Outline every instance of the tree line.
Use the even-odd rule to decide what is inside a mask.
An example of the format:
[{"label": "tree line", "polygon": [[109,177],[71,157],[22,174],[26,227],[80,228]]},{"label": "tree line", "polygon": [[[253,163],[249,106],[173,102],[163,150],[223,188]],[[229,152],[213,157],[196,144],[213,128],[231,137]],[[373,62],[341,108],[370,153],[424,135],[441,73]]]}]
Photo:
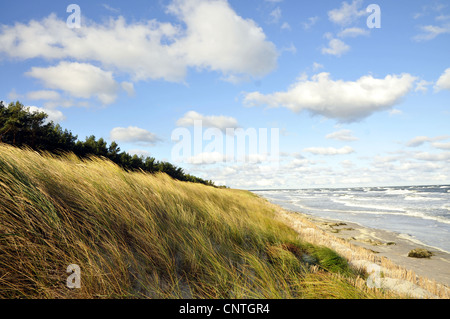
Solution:
[{"label": "tree line", "polygon": [[121,151],[119,145],[114,141],[109,144],[102,138],[97,139],[94,135],[86,137],[85,141],[78,140],[78,136],[56,124],[52,121],[47,121],[48,115],[44,112],[40,111],[32,112],[18,101],[9,103],[6,107],[0,100],[0,143],[5,143],[20,147],[27,146],[37,151],[47,151],[56,154],[71,152],[81,158],[86,158],[93,155],[106,158],[117,164],[124,169],[129,170],[141,170],[152,173],[163,172],[175,179],[189,182],[200,183],[211,186],[215,186],[211,180],[205,180],[189,174],[185,173],[182,168],[177,167],[168,162],[162,161],[157,161],[152,157],[147,157],[135,155],[131,155],[126,152]]}]

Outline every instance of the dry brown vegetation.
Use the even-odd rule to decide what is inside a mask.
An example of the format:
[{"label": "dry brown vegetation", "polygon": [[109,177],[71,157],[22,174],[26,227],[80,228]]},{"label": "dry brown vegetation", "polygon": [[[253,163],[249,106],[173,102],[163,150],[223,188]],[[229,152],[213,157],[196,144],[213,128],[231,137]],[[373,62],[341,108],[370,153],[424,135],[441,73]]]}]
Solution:
[{"label": "dry brown vegetation", "polygon": [[[379,289],[370,289],[364,284],[365,274],[349,267],[346,260],[331,249],[304,238],[279,218],[275,208],[249,192],[229,189],[219,189],[199,184],[176,181],[164,174],[152,174],[141,172],[126,172],[108,160],[97,158],[82,161],[73,155],[57,157],[0,144],[0,298],[391,298],[396,296]],[[66,284],[68,264],[78,264],[81,269],[81,289],[67,289]]]}]

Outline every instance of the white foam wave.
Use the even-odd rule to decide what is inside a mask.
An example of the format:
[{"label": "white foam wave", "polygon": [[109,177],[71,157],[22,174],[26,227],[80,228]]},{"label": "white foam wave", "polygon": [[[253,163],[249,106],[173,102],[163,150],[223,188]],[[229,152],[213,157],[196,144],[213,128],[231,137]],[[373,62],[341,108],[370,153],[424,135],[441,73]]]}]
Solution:
[{"label": "white foam wave", "polygon": [[388,205],[379,205],[373,204],[373,200],[369,205],[367,201],[363,202],[358,200],[354,200],[350,202],[345,200],[337,199],[331,199],[333,202],[342,204],[346,206],[347,207],[364,208],[369,209],[374,209],[376,214],[377,213],[381,213],[382,211],[395,212],[404,212],[404,209],[400,208],[396,208]]},{"label": "white foam wave", "polygon": [[385,194],[394,195],[402,195],[412,193],[416,192],[414,191],[416,190],[400,189],[387,189],[385,192]]},{"label": "white foam wave", "polygon": [[423,187],[395,188],[391,187],[375,188],[362,188],[331,190],[333,189],[309,189],[285,191],[255,192],[262,196],[291,210],[297,211],[319,217],[363,224],[370,227],[375,225],[381,229],[396,229],[400,232],[410,232],[416,238],[426,238],[426,242],[434,244],[443,248],[448,246],[445,242],[441,243],[442,239],[449,235],[450,227],[450,185],[428,187],[433,191],[426,191]]},{"label": "white foam wave", "polygon": [[[349,211],[340,209],[322,208],[312,207],[305,205],[300,202],[295,202],[294,204],[301,209],[310,211],[332,213],[337,213],[345,215],[365,214],[381,216],[386,215],[394,215],[407,217],[412,218],[416,218],[435,221],[436,222],[450,225],[450,219],[444,217],[438,216],[429,215],[420,211],[415,211],[400,209],[393,209],[390,207],[386,208],[385,206],[375,205],[362,207],[355,205],[351,205],[354,207],[363,209],[353,210]],[[377,210],[363,210],[365,208],[372,208]]]},{"label": "white foam wave", "polygon": [[404,200],[415,201],[442,201],[443,199],[444,198],[436,197],[427,197],[416,195],[409,195],[405,196]]}]

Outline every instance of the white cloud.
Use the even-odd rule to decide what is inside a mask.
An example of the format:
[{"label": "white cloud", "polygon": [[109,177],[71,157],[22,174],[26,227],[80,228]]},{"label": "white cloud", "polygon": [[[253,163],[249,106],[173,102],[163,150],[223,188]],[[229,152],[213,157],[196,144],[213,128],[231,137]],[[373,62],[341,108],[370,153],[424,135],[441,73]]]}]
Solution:
[{"label": "white cloud", "polygon": [[316,71],[320,69],[324,68],[324,66],[322,64],[315,62],[313,64],[313,70]]},{"label": "white cloud", "polygon": [[217,128],[224,131],[228,128],[238,128],[239,126],[238,122],[235,118],[227,116],[206,116],[201,114],[194,111],[188,111],[183,117],[178,120],[176,124],[179,126],[186,127],[194,126],[194,121],[202,121],[202,127]]},{"label": "white cloud", "polygon": [[55,100],[60,99],[60,95],[58,92],[49,90],[39,90],[41,91],[36,91],[28,92],[27,94],[27,98],[31,100]]},{"label": "white cloud", "polygon": [[435,15],[435,21],[437,21],[438,25],[422,25],[418,27],[422,31],[412,38],[417,41],[426,41],[431,40],[442,34],[450,34],[450,15],[446,15],[442,13],[442,10],[448,6],[440,3],[434,3],[436,4],[426,5],[422,6],[422,12],[417,13],[414,17],[415,19],[427,16],[432,14]]},{"label": "white cloud", "polygon": [[222,154],[218,152],[213,152],[207,153],[209,152],[204,152],[191,157],[186,160],[187,163],[198,165],[207,164],[212,164],[222,162],[226,161],[226,157]]},{"label": "white cloud", "polygon": [[352,28],[347,28],[343,30],[338,33],[338,36],[342,38],[349,37],[366,36],[370,34],[370,32],[366,29],[359,28],[355,27],[350,27]]},{"label": "white cloud", "polygon": [[339,149],[331,147],[326,148],[324,147],[314,147],[306,148],[302,151],[307,152],[317,155],[331,155],[329,156],[336,155],[343,155],[353,153],[354,151],[351,147],[347,146],[344,147]]},{"label": "white cloud", "polygon": [[[225,184],[231,187],[251,189],[299,188],[298,180],[301,180],[302,187],[337,187],[395,185],[415,185],[431,183],[440,184],[447,182],[450,175],[449,165],[445,155],[429,156],[423,154],[418,157],[433,159],[436,161],[413,158],[418,153],[408,152],[397,156],[375,157],[371,164],[365,165],[360,162],[354,161],[345,155],[340,159],[332,156],[328,158],[320,156],[310,156],[314,158],[319,158],[319,160],[313,161],[302,158],[292,160],[287,153],[282,154],[283,158],[277,166],[248,163],[219,163],[209,166],[193,166],[193,171],[198,170],[194,173],[206,177],[214,175],[214,180],[221,184]],[[326,165],[332,161],[333,165]]]},{"label": "white cloud", "polygon": [[425,80],[421,80],[419,81],[418,81],[416,86],[415,91],[418,92],[426,93],[428,90],[427,86],[428,86],[434,83]]},{"label": "white cloud", "polygon": [[119,13],[120,11],[119,9],[111,7],[110,5],[106,4],[102,4],[103,7],[108,11],[115,13]]},{"label": "white cloud", "polygon": [[326,32],[323,36],[324,38],[329,40],[333,39],[333,34],[330,32]]},{"label": "white cloud", "polygon": [[434,153],[422,152],[415,155],[415,157],[416,159],[426,161],[433,161],[431,162],[438,161],[450,161],[450,152]]},{"label": "white cloud", "polygon": [[393,108],[395,109],[390,110],[389,113],[390,116],[400,115],[404,113],[400,110],[398,109]]},{"label": "white cloud", "polygon": [[327,139],[334,139],[342,141],[354,141],[358,140],[358,138],[352,135],[352,131],[350,130],[345,129],[335,132],[331,133],[327,135],[326,136]]},{"label": "white cloud", "polygon": [[290,27],[289,23],[285,22],[281,25],[281,29],[284,30],[291,30],[291,25]]},{"label": "white cloud", "polygon": [[258,77],[266,74],[275,68],[278,55],[274,44],[267,41],[263,30],[252,20],[243,18],[237,15],[229,5],[227,1],[221,0],[210,1],[190,0],[179,0],[172,3],[169,7],[169,12],[173,13],[187,25],[186,36],[175,40],[173,46],[178,53],[183,56],[188,65],[199,67],[224,73],[243,73]]},{"label": "white cloud", "polygon": [[21,99],[22,97],[22,95],[17,93],[15,89],[13,89],[9,92],[8,97],[8,99],[11,101],[15,101]]},{"label": "white cloud", "polygon": [[444,72],[440,77],[436,83],[435,88],[437,91],[445,89],[448,90],[450,90],[450,68],[449,68],[444,71]]},{"label": "white cloud", "polygon": [[54,109],[58,107],[62,107],[67,108],[75,106],[82,107],[88,107],[89,105],[90,104],[86,101],[82,101],[76,102],[70,99],[59,99],[55,100],[47,100],[47,101],[43,103],[44,107],[48,109]]},{"label": "white cloud", "polygon": [[288,47],[284,47],[279,51],[284,52],[289,52],[293,54],[297,53],[297,49],[293,43],[290,43],[292,44]]},{"label": "white cloud", "polygon": [[134,86],[133,83],[124,81],[124,82],[121,83],[121,87],[127,92],[128,96],[134,96],[135,94]]},{"label": "white cloud", "polygon": [[161,139],[154,134],[144,129],[133,126],[131,126],[127,128],[118,127],[114,128],[110,133],[110,139],[118,141],[135,143],[147,145],[153,145]]},{"label": "white cloud", "polygon": [[322,48],[322,53],[331,55],[340,56],[349,51],[350,47],[345,43],[339,39],[331,39],[329,42],[329,46],[324,48]]},{"label": "white cloud", "polygon": [[309,29],[316,24],[319,19],[318,15],[313,17],[309,17],[307,21],[302,24],[304,29],[307,30]]},{"label": "white cloud", "polygon": [[118,86],[113,77],[112,72],[108,72],[90,64],[73,62],[73,63],[63,61],[56,66],[47,68],[33,67],[26,75],[39,79],[46,88],[62,90],[77,98],[90,98],[94,96],[98,98],[103,104],[109,104],[115,101],[117,96]]},{"label": "white cloud", "polygon": [[345,161],[341,161],[340,163],[343,167],[347,168],[351,168],[355,166],[355,165],[352,161],[348,160],[343,160]]},{"label": "white cloud", "polygon": [[278,23],[282,16],[282,13],[280,7],[276,7],[270,14],[272,24],[273,23]]},{"label": "white cloud", "polygon": [[450,34],[450,24],[446,24],[441,26],[431,25],[421,26],[420,29],[421,29],[421,33],[420,33],[413,38],[414,40],[419,41],[426,41],[431,40],[442,34]]},{"label": "white cloud", "polygon": [[435,19],[435,20],[440,21],[450,20],[450,15],[446,15],[442,14],[438,16]]},{"label": "white cloud", "polygon": [[432,138],[427,136],[417,136],[409,141],[406,145],[409,147],[417,147],[422,145],[425,143],[429,142],[433,142],[441,140],[444,140],[450,137],[448,136],[440,136]]},{"label": "white cloud", "polygon": [[66,119],[66,118],[61,111],[52,109],[38,107],[36,106],[27,106],[28,110],[32,113],[39,112],[43,112],[47,114],[48,115],[47,120],[49,121],[53,121],[57,123],[62,121]]},{"label": "white cloud", "polygon": [[185,77],[188,67],[204,69],[226,73],[246,74],[257,77],[264,75],[276,68],[278,55],[275,45],[267,40],[263,30],[252,20],[239,17],[226,0],[174,0],[168,7],[167,12],[176,15],[182,24],[163,23],[156,20],[127,23],[123,17],[112,18],[100,24],[87,23],[78,29],[67,28],[65,20],[59,19],[53,14],[39,21],[32,20],[25,24],[18,22],[11,26],[5,25],[0,26],[0,52],[19,59],[43,58],[48,59],[69,59],[81,62],[100,62],[103,69],[124,72],[130,75],[133,81],[162,79],[168,81],[181,82]]},{"label": "white cloud", "polygon": [[244,98],[244,104],[248,106],[253,106],[265,104],[271,107],[285,107],[295,112],[306,110],[314,114],[319,114],[329,118],[333,118],[343,122],[351,122],[359,120],[369,116],[375,112],[388,109],[399,103],[402,98],[412,90],[414,81],[417,79],[410,74],[394,75],[388,75],[383,79],[377,79],[370,75],[366,75],[355,81],[332,80],[329,73],[324,72],[314,75],[310,81],[306,78],[301,78],[286,91],[265,95],[259,92],[248,93]]},{"label": "white cloud", "polygon": [[363,9],[361,9],[362,5],[362,0],[352,0],[354,1],[350,4],[344,1],[340,8],[329,11],[328,14],[329,20],[336,24],[343,26],[349,25],[354,22],[362,16],[366,15],[366,11]]},{"label": "white cloud", "polygon": [[450,150],[450,142],[445,143],[441,143],[435,142],[436,143],[432,143],[432,146],[439,149],[446,150]]},{"label": "white cloud", "polygon": [[426,142],[428,142],[432,140],[432,139],[426,136],[418,136],[414,138],[407,143],[407,146],[412,147],[416,147],[420,146]]}]

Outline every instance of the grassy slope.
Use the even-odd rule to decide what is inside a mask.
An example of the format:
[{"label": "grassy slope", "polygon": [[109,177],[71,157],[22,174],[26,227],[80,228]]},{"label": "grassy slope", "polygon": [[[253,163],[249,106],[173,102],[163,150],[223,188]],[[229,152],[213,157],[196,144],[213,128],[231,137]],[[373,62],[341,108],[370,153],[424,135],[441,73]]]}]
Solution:
[{"label": "grassy slope", "polygon": [[[384,296],[379,292],[356,287],[352,283],[358,275],[351,271],[344,260],[331,250],[303,242],[293,230],[275,218],[275,212],[265,201],[245,191],[212,188],[203,185],[174,181],[164,174],[155,175],[125,172],[111,162],[95,158],[82,162],[72,155],[57,159],[49,155],[43,157],[35,152],[23,150],[0,144],[0,298],[112,298],[127,297],[150,298],[367,298]],[[80,264],[82,289],[66,289],[67,265]],[[313,267],[304,261],[305,254],[316,263]]]}]

